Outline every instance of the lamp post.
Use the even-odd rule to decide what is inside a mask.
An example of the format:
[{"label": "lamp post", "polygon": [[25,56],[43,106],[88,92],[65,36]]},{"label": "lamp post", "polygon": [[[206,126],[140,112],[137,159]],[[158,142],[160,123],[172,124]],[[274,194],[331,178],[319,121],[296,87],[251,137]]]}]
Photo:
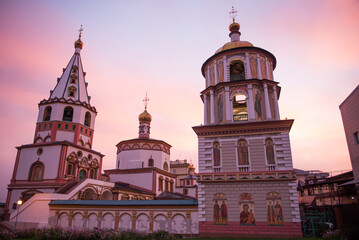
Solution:
[{"label": "lamp post", "polygon": [[14,231],[16,231],[18,217],[19,211],[19,209],[23,202],[22,200],[18,200],[17,203],[17,213],[16,218]]}]

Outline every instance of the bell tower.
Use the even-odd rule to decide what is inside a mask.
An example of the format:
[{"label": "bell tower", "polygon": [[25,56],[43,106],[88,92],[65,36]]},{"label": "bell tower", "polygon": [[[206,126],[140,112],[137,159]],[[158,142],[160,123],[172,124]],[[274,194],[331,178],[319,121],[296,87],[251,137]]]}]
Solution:
[{"label": "bell tower", "polygon": [[[202,74],[205,79],[205,89],[200,93],[204,106],[204,125],[192,127],[198,136],[198,150],[199,168],[198,181],[199,223],[200,235],[204,236],[279,237],[296,237],[301,236],[301,228],[295,178],[292,162],[289,133],[294,120],[280,120],[278,101],[281,88],[274,79],[273,72],[276,66],[276,59],[273,54],[246,41],[241,40],[240,26],[233,16],[233,21],[229,27],[229,32],[230,41],[218,49],[202,66]],[[230,12],[235,13],[234,9]]]},{"label": "bell tower", "polygon": [[92,145],[94,134],[94,125],[97,112],[95,107],[90,104],[90,98],[87,91],[87,83],[85,79],[86,74],[83,69],[80,53],[83,47],[83,43],[81,40],[82,27],[78,39],[74,42],[75,51],[66,67],[63,69],[61,77],[57,79],[55,88],[51,90],[49,98],[43,100],[38,104],[39,108],[34,137],[34,139],[32,143],[17,147],[17,154],[13,174],[8,189],[5,211],[8,213],[16,209],[16,202],[21,199],[23,202],[27,200],[37,193],[48,193],[55,192],[62,186],[67,183],[71,185],[81,181],[86,178],[100,179],[101,175],[102,160],[104,155],[92,149]]}]

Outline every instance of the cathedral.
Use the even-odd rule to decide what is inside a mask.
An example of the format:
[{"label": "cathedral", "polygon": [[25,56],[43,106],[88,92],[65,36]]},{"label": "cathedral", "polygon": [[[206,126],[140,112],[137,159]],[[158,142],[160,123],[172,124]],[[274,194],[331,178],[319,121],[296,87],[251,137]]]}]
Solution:
[{"label": "cathedral", "polygon": [[138,117],[139,125],[138,138],[120,141],[116,146],[116,169],[102,169],[104,155],[93,149],[94,125],[98,110],[92,105],[87,89],[86,74],[81,63],[81,52],[83,45],[80,32],[78,40],[74,43],[75,51],[48,98],[40,101],[33,143],[18,146],[12,177],[8,189],[5,211],[8,224],[17,223],[20,228],[47,227],[82,228],[87,229],[96,228],[150,232],[162,230],[187,236],[268,237],[302,237],[295,174],[292,163],[289,133],[294,120],[280,120],[278,101],[281,90],[273,75],[277,60],[273,54],[246,41],[240,41],[240,26],[233,17],[233,22],[229,27],[230,42],[226,43],[204,62],[201,70],[205,81],[205,88],[200,94],[204,107],[204,124],[192,127],[198,138],[198,154],[199,168],[197,174],[193,165],[184,160],[172,160],[170,155],[171,145],[165,141],[151,138],[150,133],[152,117],[148,111],[146,95],[144,111]]}]

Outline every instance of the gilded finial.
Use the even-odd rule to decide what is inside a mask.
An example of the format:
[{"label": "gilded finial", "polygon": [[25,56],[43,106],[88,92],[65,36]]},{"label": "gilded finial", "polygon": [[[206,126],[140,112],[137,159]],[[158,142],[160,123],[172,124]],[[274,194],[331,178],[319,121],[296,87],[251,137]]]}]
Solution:
[{"label": "gilded finial", "polygon": [[147,93],[146,91],[146,95],[144,99],[143,100],[145,106],[145,110],[147,110],[147,106],[150,99],[147,97]]},{"label": "gilded finial", "polygon": [[229,11],[230,16],[233,20],[233,24],[235,21],[235,17],[237,16],[237,12],[234,8],[234,6],[232,6],[232,8],[230,12]]}]

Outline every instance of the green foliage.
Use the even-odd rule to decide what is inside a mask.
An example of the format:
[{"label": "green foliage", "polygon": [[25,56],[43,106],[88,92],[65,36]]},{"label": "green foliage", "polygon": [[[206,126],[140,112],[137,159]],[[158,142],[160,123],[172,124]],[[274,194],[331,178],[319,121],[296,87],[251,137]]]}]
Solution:
[{"label": "green foliage", "polygon": [[177,234],[172,234],[164,231],[160,231],[152,233],[145,233],[133,231],[116,231],[112,229],[108,230],[99,229],[95,228],[91,230],[63,229],[64,228],[44,228],[40,229],[35,229],[19,231],[13,232],[15,231],[0,230],[0,239],[3,240],[22,239],[45,240],[108,240],[173,240],[178,239],[183,237]]}]

